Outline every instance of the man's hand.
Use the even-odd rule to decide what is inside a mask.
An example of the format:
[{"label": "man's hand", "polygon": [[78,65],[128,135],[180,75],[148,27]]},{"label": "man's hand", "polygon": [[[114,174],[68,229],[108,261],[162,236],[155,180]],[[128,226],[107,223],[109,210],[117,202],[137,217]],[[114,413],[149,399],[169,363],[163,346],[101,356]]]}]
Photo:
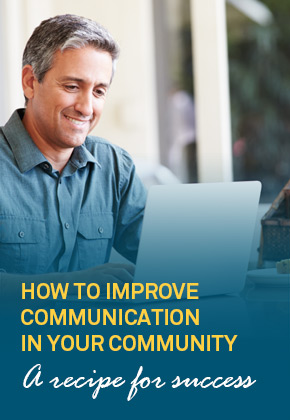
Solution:
[{"label": "man's hand", "polygon": [[[103,265],[97,266],[86,270],[75,272],[70,273],[70,281],[71,285],[77,282],[88,283],[98,283],[100,287],[101,293],[106,293],[107,283],[117,283],[122,286],[124,283],[128,283],[132,284],[135,270],[135,266],[130,264],[108,263]],[[75,287],[69,287],[69,294],[77,294],[77,288]]]},{"label": "man's hand", "polygon": [[106,293],[107,283],[117,283],[122,286],[125,283],[132,283],[134,274],[135,266],[130,264],[117,264],[110,263],[101,265],[80,271],[65,273],[53,273],[34,275],[12,274],[0,273],[0,296],[6,297],[9,296],[20,296],[22,283],[25,283],[29,288],[32,283],[62,283],[64,287],[66,283],[70,284],[68,291],[69,294],[77,294],[77,287],[73,287],[73,283],[99,283],[101,293]]}]

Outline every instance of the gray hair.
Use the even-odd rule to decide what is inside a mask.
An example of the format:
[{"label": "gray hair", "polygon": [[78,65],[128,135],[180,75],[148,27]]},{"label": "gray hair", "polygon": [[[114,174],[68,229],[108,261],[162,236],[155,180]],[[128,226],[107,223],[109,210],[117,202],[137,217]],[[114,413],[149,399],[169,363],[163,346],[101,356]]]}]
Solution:
[{"label": "gray hair", "polygon": [[59,49],[62,52],[68,49],[76,49],[88,46],[92,46],[99,50],[103,50],[111,55],[113,64],[112,73],[112,78],[114,73],[117,59],[119,55],[119,47],[107,30],[99,24],[89,19],[71,14],[61,15],[42,21],[40,25],[36,28],[28,41],[24,50],[22,64],[23,67],[28,64],[32,66],[36,79],[41,83],[47,71],[52,68],[54,55]]}]

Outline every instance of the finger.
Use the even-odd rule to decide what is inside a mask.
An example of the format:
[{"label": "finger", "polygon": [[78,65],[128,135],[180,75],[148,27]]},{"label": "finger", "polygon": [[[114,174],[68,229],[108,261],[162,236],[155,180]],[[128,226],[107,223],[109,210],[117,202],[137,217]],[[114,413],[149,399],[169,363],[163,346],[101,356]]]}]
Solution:
[{"label": "finger", "polygon": [[120,284],[125,283],[132,283],[133,281],[133,275],[124,268],[123,267],[121,268],[116,268],[108,270],[105,272],[103,272],[103,276],[106,281],[106,277],[109,277],[114,279],[113,282],[120,283]]},{"label": "finger", "polygon": [[135,273],[135,265],[129,264],[124,264],[124,267],[133,277]]},{"label": "finger", "polygon": [[116,269],[120,269],[124,268],[133,275],[134,275],[135,269],[135,265],[132,264],[108,263],[101,266],[99,266],[103,268],[103,270]]}]

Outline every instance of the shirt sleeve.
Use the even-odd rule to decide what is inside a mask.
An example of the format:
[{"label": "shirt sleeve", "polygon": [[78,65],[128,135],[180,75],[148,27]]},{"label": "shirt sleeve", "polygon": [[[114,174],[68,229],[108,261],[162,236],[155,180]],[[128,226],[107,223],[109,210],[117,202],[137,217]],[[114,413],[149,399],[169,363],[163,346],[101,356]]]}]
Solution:
[{"label": "shirt sleeve", "polygon": [[145,187],[136,173],[135,166],[130,156],[124,151],[122,151],[122,164],[120,182],[120,189],[121,197],[117,221],[113,246],[120,254],[135,264],[136,261],[139,243],[147,194]]}]

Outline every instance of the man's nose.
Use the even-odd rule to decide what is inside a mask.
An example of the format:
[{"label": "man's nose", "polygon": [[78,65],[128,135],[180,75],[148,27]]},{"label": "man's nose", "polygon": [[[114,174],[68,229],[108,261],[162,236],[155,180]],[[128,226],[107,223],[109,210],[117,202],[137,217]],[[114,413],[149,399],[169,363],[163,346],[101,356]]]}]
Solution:
[{"label": "man's nose", "polygon": [[76,105],[75,103],[75,110],[79,112],[84,116],[89,117],[93,114],[93,106],[92,99],[93,101],[92,93],[90,92],[85,92],[87,93],[82,92],[79,96],[78,94]]}]

